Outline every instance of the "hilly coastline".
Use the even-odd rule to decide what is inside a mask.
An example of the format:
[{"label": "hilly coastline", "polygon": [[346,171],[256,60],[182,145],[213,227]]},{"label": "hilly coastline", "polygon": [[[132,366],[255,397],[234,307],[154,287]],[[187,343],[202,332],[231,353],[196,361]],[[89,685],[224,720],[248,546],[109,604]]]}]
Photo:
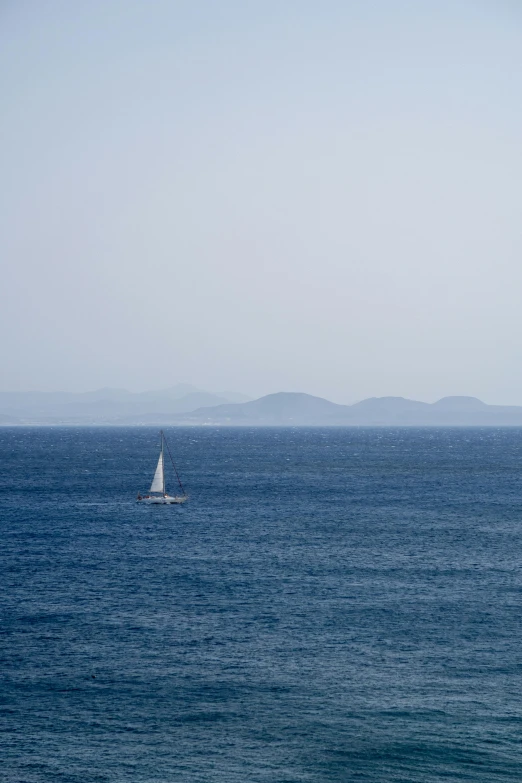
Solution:
[{"label": "hilly coastline", "polygon": [[83,394],[63,393],[0,393],[0,426],[94,426],[105,425],[128,426],[414,426],[522,426],[522,406],[507,406],[489,405],[473,397],[455,396],[443,398],[431,404],[399,397],[368,398],[352,405],[340,405],[326,399],[303,393],[280,392],[252,400],[237,392],[210,393],[184,384],[166,390],[136,393],[115,389],[104,389]]},{"label": "hilly coastline", "polygon": [[184,416],[185,423],[255,426],[452,426],[522,426],[522,407],[488,405],[473,397],[446,397],[432,404],[398,397],[369,398],[352,405],[338,405],[322,398],[300,393],[277,393],[249,402],[232,405],[228,404],[197,410]]},{"label": "hilly coastline", "polygon": [[86,425],[120,424],[125,425],[169,422],[181,416],[204,406],[216,406],[229,403],[240,403],[250,400],[248,396],[235,392],[222,392],[212,393],[188,384],[178,384],[167,389],[133,393],[124,389],[106,388],[84,393],[48,392],[0,392],[0,425],[65,425],[69,424]]}]

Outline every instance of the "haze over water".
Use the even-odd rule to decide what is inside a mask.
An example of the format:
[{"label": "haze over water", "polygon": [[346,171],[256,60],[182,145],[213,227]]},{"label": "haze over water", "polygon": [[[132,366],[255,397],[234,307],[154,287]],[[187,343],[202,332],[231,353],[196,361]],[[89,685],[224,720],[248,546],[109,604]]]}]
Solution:
[{"label": "haze over water", "polygon": [[0,330],[3,334],[0,390],[89,390],[109,386],[141,391],[186,381],[206,390],[235,389],[253,397],[280,391],[301,391],[348,404],[367,397],[394,395],[431,402],[449,395],[472,395],[492,404],[522,404],[521,234],[522,172],[522,10],[512,0],[376,0],[372,2],[289,0],[91,0],[87,3],[3,1],[0,5],[0,77],[3,81],[0,216],[0,253],[4,263],[0,300]]},{"label": "haze over water", "polygon": [[520,698],[522,507],[522,436],[520,430],[282,429],[176,429],[167,433],[191,498],[185,507],[143,507],[135,503],[135,491],[147,489],[157,460],[158,434],[150,429],[0,429],[0,602],[2,606],[1,779],[9,783],[150,783],[339,782],[412,783],[521,781],[522,705]]}]

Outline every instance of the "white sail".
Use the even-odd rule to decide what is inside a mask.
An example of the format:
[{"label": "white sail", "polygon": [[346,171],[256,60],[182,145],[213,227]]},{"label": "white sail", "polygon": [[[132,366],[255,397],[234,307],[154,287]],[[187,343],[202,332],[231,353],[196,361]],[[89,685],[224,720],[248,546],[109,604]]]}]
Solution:
[{"label": "white sail", "polygon": [[163,449],[160,454],[158,462],[153,481],[150,488],[150,492],[164,492],[164,468]]}]

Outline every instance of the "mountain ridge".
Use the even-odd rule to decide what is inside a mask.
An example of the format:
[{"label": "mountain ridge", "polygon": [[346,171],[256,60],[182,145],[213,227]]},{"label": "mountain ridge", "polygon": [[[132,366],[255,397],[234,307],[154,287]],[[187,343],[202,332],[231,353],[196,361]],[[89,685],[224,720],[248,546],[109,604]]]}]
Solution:
[{"label": "mountain ridge", "polygon": [[0,393],[0,426],[32,425],[52,425],[185,426],[215,425],[220,426],[522,426],[522,406],[489,405],[474,397],[464,396],[448,396],[431,403],[399,397],[371,397],[350,405],[334,403],[324,398],[300,392],[278,392],[250,400],[240,393],[228,392],[230,399],[184,384],[164,390],[134,393],[119,389],[101,389],[94,392],[78,393],[52,392]]},{"label": "mountain ridge", "polygon": [[500,406],[488,405],[474,397],[452,396],[443,398],[433,403],[429,403],[398,397],[367,398],[352,405],[342,405],[317,397],[300,393],[279,392],[246,403],[202,408],[185,415],[185,423],[267,426],[271,425],[322,426],[522,426],[522,406]]},{"label": "mountain ridge", "polygon": [[250,398],[237,392],[228,392],[217,394],[205,391],[189,384],[178,384],[165,389],[140,392],[131,392],[125,389],[105,388],[87,392],[0,392],[0,422],[7,419],[19,424],[47,424],[70,423],[89,424],[118,423],[123,419],[138,420],[142,416],[177,416],[204,406],[213,406]]}]

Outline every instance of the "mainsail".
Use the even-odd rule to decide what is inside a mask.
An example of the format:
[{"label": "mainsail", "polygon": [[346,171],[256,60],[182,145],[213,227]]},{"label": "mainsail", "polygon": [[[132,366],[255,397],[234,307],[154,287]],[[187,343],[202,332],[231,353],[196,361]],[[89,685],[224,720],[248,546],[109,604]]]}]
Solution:
[{"label": "mainsail", "polygon": [[162,447],[154,477],[150,488],[150,492],[155,492],[164,493],[164,464],[163,447]]}]

